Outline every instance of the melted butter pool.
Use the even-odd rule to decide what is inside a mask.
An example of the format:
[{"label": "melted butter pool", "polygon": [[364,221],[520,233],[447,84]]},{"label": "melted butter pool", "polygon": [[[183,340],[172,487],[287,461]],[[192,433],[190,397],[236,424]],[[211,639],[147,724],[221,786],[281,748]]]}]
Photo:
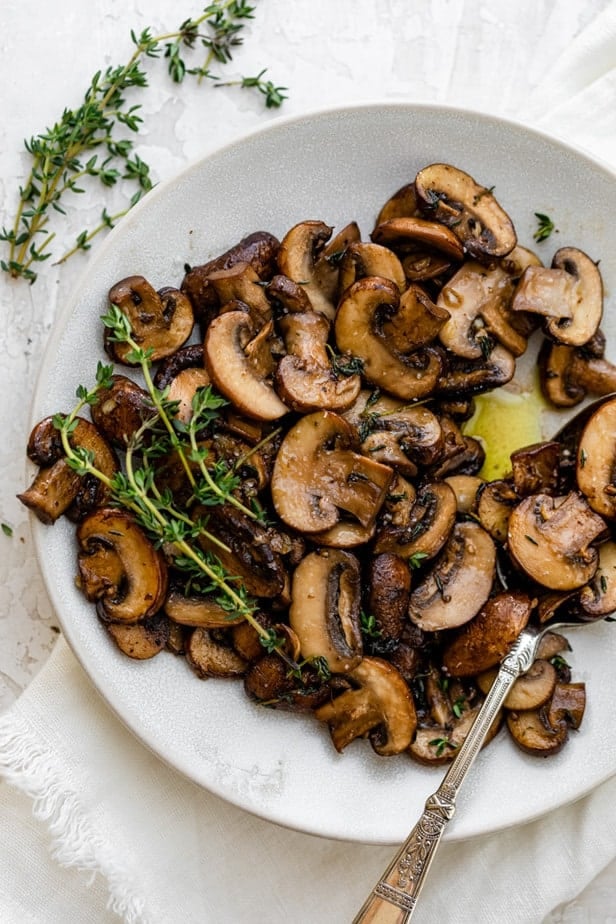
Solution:
[{"label": "melted butter pool", "polygon": [[505,391],[501,389],[485,395],[476,395],[474,415],[463,425],[463,432],[480,440],[486,452],[486,459],[479,474],[483,479],[490,480],[501,478],[511,471],[510,455],[513,451],[543,440],[542,413],[549,409],[547,404],[541,393],[538,376],[534,375],[531,389],[518,393]]}]

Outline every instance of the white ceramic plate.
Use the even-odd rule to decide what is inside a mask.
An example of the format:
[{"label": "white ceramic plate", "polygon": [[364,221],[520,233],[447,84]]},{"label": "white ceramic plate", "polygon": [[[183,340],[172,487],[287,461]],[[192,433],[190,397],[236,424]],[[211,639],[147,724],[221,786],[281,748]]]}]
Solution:
[{"label": "white ceramic plate", "polygon": [[[103,359],[100,320],[110,285],[127,274],[142,273],[157,287],[180,284],[184,265],[205,262],[253,230],[268,229],[279,236],[301,219],[321,219],[337,227],[355,218],[367,237],[379,206],[421,167],[433,161],[453,162],[490,187],[514,220],[521,243],[532,246],[536,210],[552,216],[560,232],[539,250],[546,262],[558,246],[573,243],[600,261],[606,285],[605,329],[611,342],[616,336],[611,310],[616,264],[612,227],[616,206],[616,178],[611,171],[561,143],[517,125],[458,110],[402,104],[371,104],[277,122],[204,158],[152,193],[124,219],[97,251],[52,336],[36,392],[34,418],[73,407],[75,386],[93,382],[97,358]],[[294,829],[340,839],[385,844],[402,841],[443,772],[422,768],[403,756],[387,760],[374,755],[367,742],[354,742],[342,756],[334,751],[326,728],[307,717],[274,712],[247,702],[240,683],[198,680],[182,659],[163,654],[149,662],[134,662],[116,651],[73,583],[76,567],[73,527],[63,520],[51,528],[35,524],[36,543],[45,580],[68,641],[98,690],[133,733],[162,759],[195,782],[255,814]],[[521,754],[504,733],[479,756],[446,837],[454,841],[530,820],[581,796],[616,770],[613,668],[616,651],[616,626],[603,623],[575,634],[572,661],[576,678],[587,682],[588,710],[582,727],[560,754],[546,761]]]}]

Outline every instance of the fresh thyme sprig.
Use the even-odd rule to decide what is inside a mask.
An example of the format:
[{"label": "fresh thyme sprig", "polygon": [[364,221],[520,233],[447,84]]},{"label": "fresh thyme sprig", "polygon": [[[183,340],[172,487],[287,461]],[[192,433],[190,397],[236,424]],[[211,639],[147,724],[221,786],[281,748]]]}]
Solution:
[{"label": "fresh thyme sprig", "polygon": [[533,235],[533,237],[536,242],[540,243],[546,240],[557,230],[553,221],[547,214],[535,212],[535,217],[537,220],[537,228]]},{"label": "fresh thyme sprig", "polygon": [[[19,190],[19,201],[12,227],[2,227],[0,239],[8,245],[8,257],[0,261],[0,268],[14,278],[22,278],[32,283],[37,279],[37,266],[50,258],[55,232],[49,228],[53,213],[65,214],[64,201],[68,193],[78,194],[84,191],[83,182],[97,181],[106,189],[123,181],[133,190],[126,207],[112,214],[104,207],[98,222],[78,235],[75,243],[57,262],[62,262],[78,251],[90,249],[93,237],[112,226],[154,186],[149,167],[135,152],[132,135],[138,134],[142,121],[139,105],[132,102],[133,91],[148,87],[148,77],[143,65],[147,58],[164,58],[171,80],[180,84],[188,74],[217,86],[237,86],[253,90],[263,96],[266,108],[279,107],[285,98],[284,89],[263,78],[264,69],[257,76],[224,83],[211,69],[213,65],[227,65],[243,41],[241,34],[247,21],[253,18],[255,7],[242,0],[219,0],[205,7],[200,15],[186,20],[175,31],[154,35],[150,28],[130,35],[135,48],[127,63],[95,72],[81,105],[74,109],[66,108],[57,122],[50,128],[24,142],[32,161],[29,175]],[[190,66],[186,53],[193,57],[199,47],[205,53],[201,64]]]}]

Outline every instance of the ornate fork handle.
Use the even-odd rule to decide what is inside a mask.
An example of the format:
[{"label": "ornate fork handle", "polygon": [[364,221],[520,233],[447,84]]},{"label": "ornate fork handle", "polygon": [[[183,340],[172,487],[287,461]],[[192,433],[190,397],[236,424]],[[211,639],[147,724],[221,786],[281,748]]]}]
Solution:
[{"label": "ornate fork handle", "polygon": [[456,797],[514,681],[532,666],[542,633],[528,628],[522,632],[501,664],[498,674],[468,734],[437,791],[427,799],[423,814],[354,919],[352,924],[402,924],[410,919],[422,887],[446,826],[454,814]]}]

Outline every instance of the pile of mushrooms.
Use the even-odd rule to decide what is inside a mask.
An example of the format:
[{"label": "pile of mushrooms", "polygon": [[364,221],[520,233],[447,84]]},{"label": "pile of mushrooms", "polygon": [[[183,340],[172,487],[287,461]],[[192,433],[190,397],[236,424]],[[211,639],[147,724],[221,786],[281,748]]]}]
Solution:
[{"label": "pile of mushrooms", "polygon": [[[274,708],[312,714],[327,727],[338,752],[358,738],[368,738],[376,754],[405,754],[433,766],[452,759],[470,727],[500,661],[528,620],[546,620],[558,610],[598,619],[616,609],[616,545],[610,534],[616,515],[615,461],[616,401],[609,401],[591,416],[573,443],[544,442],[513,453],[510,474],[491,483],[480,477],[485,450],[465,429],[476,395],[507,384],[515,377],[516,361],[539,337],[543,391],[553,405],[568,408],[590,394],[608,394],[616,385],[616,371],[605,357],[601,329],[603,289],[597,262],[571,245],[558,249],[549,267],[517,241],[514,225],[491,191],[451,164],[431,164],[383,204],[367,241],[354,221],[336,233],[321,220],[302,220],[280,239],[258,231],[204,265],[188,268],[179,288],[156,289],[138,274],[112,286],[108,299],[129,317],[136,341],[153,350],[157,384],[179,403],[178,415],[188,420],[195,391],[210,383],[228,402],[223,415],[201,438],[216,462],[243,463],[238,498],[259,498],[271,525],[260,525],[228,503],[209,510],[208,528],[225,546],[220,562],[258,602],[258,620],[283,632],[300,671],[292,672],[276,652],[265,652],[253,627],[206,596],[184,596],[166,551],[155,548],[130,513],[111,504],[105,490],[70,471],[50,419],[34,427],[27,453],[40,470],[20,499],[46,524],[65,514],[77,522],[79,584],[113,642],[131,658],[147,659],[166,649],[183,658],[199,678],[240,678],[250,699]],[[548,633],[532,670],[516,682],[492,731],[504,725],[523,750],[543,756],[557,751],[583,719],[585,686],[571,681],[564,637]],[[128,440],[153,410],[136,376],[118,374],[71,435],[72,444],[89,447],[101,471],[116,472]],[[178,501],[190,493],[185,477],[167,459],[159,473]],[[126,349],[107,338],[104,345],[115,363],[131,371]]]}]

